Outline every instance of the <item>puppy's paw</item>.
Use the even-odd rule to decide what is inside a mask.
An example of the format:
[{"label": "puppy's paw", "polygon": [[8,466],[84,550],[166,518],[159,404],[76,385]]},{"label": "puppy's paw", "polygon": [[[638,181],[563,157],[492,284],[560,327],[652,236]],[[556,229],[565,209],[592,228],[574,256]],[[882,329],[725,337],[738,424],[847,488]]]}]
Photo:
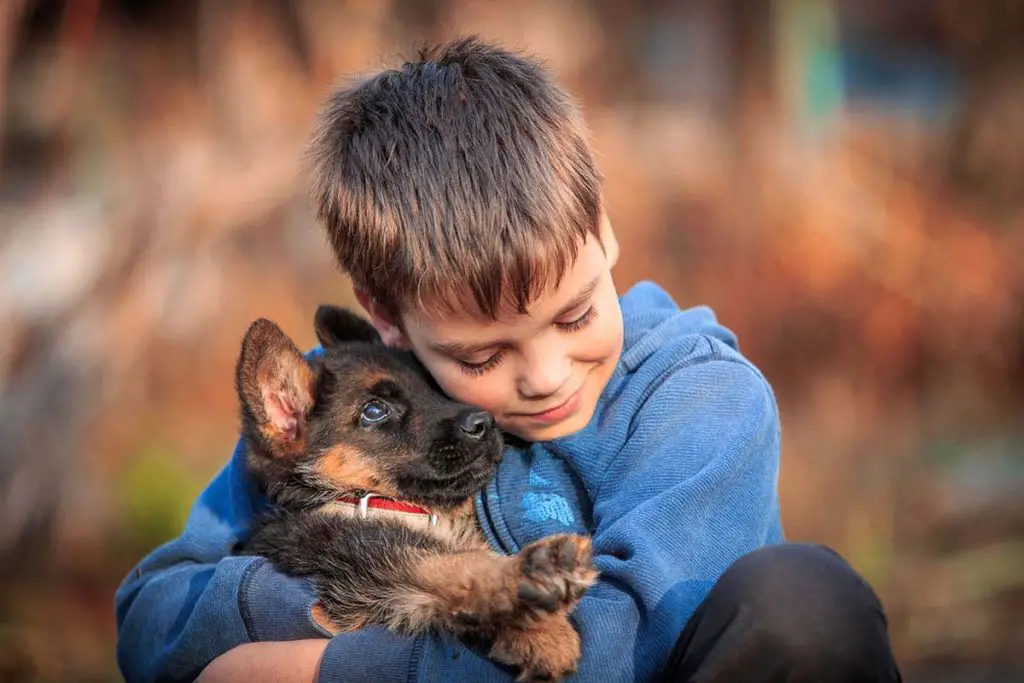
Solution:
[{"label": "puppy's paw", "polygon": [[518,590],[518,597],[522,606],[529,610],[542,613],[550,613],[568,610],[577,602],[599,575],[593,566],[590,539],[584,536],[567,534],[553,536],[541,539],[524,548],[519,555],[521,578]]},{"label": "puppy's paw", "polygon": [[564,614],[553,614],[544,617],[527,626],[503,629],[495,640],[491,653],[493,659],[515,666],[520,670],[519,682],[557,681],[576,671],[580,656],[580,637]]}]

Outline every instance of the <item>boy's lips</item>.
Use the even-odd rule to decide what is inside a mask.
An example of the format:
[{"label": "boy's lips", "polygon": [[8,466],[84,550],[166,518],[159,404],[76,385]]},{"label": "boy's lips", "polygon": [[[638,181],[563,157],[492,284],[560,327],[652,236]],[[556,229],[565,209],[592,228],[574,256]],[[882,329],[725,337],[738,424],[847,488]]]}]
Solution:
[{"label": "boy's lips", "polygon": [[580,387],[562,403],[546,410],[534,413],[521,413],[520,416],[532,421],[547,423],[553,423],[558,422],[566,418],[576,411],[579,405],[582,393],[582,387]]}]

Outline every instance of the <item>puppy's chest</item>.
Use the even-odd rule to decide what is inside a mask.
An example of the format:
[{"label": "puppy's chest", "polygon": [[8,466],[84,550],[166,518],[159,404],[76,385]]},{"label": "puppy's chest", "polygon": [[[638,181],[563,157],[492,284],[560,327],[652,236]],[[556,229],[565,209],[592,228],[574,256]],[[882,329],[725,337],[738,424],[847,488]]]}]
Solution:
[{"label": "puppy's chest", "polygon": [[[478,524],[472,505],[450,513],[438,515],[434,524],[429,516],[423,514],[392,511],[373,511],[369,513],[370,518],[400,523],[413,531],[431,536],[456,549],[463,550],[485,549],[487,545],[486,540]],[[363,513],[349,504],[329,503],[318,508],[321,514],[353,518],[357,518]]]},{"label": "puppy's chest", "polygon": [[446,517],[440,517],[436,526],[431,528],[429,532],[448,544],[461,550],[468,550],[487,549],[487,544],[485,538],[477,522],[476,517],[471,508],[468,512],[464,512],[454,516]]}]

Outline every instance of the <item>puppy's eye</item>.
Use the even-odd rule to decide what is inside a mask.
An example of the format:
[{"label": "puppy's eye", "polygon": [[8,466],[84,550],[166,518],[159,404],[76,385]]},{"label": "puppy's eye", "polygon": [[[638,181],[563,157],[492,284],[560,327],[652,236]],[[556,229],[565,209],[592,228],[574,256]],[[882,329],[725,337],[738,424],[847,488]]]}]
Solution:
[{"label": "puppy's eye", "polygon": [[390,407],[387,403],[377,400],[373,400],[364,405],[360,418],[361,426],[368,427],[378,425],[384,422],[391,416],[392,412]]}]

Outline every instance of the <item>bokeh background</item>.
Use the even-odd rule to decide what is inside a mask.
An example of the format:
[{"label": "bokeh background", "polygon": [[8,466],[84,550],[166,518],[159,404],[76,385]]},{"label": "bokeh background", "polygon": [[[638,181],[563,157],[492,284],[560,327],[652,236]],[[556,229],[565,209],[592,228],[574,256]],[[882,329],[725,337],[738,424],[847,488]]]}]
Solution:
[{"label": "bokeh background", "polygon": [[135,560],[179,531],[193,498],[229,456],[237,434],[232,368],[243,331],[256,316],[273,317],[303,344],[313,344],[312,313],[319,302],[353,303],[348,283],[337,272],[307,203],[301,154],[317,106],[340,76],[396,63],[422,43],[470,32],[540,55],[583,102],[607,180],[607,205],[624,250],[615,274],[622,290],[642,278],[659,281],[682,305],[711,304],[774,384],[785,433],[781,493],[789,538],[825,542],[840,550],[877,588],[889,613],[892,638],[908,682],[1024,681],[1024,69],[1024,4],[1015,0],[756,0],[484,2],[430,0],[290,1],[0,0],[0,680],[115,681],[113,591]]}]

